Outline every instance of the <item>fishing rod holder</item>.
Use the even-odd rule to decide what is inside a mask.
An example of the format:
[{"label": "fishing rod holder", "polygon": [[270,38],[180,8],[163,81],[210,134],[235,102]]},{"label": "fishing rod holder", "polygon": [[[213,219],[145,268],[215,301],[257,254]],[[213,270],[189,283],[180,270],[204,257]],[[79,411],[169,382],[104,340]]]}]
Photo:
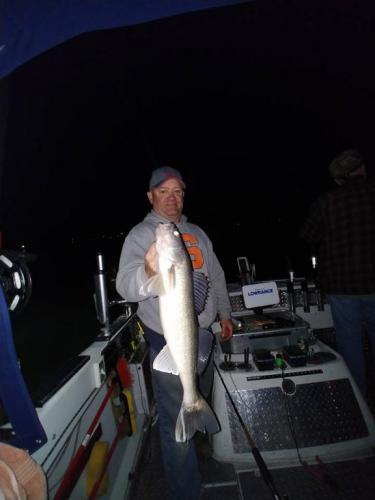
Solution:
[{"label": "fishing rod holder", "polygon": [[106,280],[106,276],[103,255],[99,252],[96,257],[97,265],[97,272],[94,277],[94,288],[95,286],[94,301],[96,310],[97,318],[101,326],[101,335],[104,337],[110,337],[109,318],[109,305],[108,298]]},{"label": "fishing rod holder", "polygon": [[[135,313],[134,304],[128,302],[124,299],[120,298],[112,300],[108,300],[107,281],[107,277],[104,262],[104,256],[99,252],[96,257],[97,267],[97,271],[94,277],[94,300],[97,318],[101,326],[98,339],[103,340],[111,338]],[[123,311],[117,318],[111,321],[110,316],[110,310],[113,306],[123,305]]]}]

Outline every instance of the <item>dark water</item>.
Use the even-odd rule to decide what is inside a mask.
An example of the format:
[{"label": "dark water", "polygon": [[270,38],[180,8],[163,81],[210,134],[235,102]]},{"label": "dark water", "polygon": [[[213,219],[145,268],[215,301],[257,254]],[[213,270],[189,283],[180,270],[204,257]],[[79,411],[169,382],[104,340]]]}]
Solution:
[{"label": "dark water", "polygon": [[[34,389],[69,359],[80,353],[94,341],[100,330],[100,325],[96,318],[96,314],[93,297],[94,289],[95,254],[84,256],[73,248],[67,248],[46,252],[39,252],[35,261],[28,265],[32,276],[32,292],[31,297],[25,308],[17,314],[11,316],[13,335],[16,350],[26,382],[30,389]],[[108,289],[112,290],[111,279],[108,275]]]},{"label": "dark water", "polygon": [[14,343],[24,377],[29,389],[34,390],[49,377],[70,358],[78,354],[93,342],[98,331],[98,325],[95,318],[95,313],[89,308],[76,304],[52,303],[38,299],[30,301],[27,309],[16,318],[12,319]]}]

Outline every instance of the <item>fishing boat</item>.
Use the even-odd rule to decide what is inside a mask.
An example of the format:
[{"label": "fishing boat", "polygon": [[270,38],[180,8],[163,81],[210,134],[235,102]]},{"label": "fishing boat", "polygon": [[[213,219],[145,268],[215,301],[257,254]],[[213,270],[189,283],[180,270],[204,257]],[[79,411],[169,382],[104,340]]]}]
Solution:
[{"label": "fishing boat", "polygon": [[[211,438],[214,462],[205,480],[205,498],[218,498],[220,493],[230,491],[234,498],[246,498],[249,490],[257,500],[270,493],[256,483],[256,471],[261,471],[260,478],[276,499],[280,497],[269,470],[283,471],[295,480],[288,484],[291,488],[305,480],[303,462],[310,465],[310,474],[324,480],[330,477],[320,465],[345,462],[354,471],[353,460],[361,460],[364,475],[368,475],[365,460],[374,458],[375,435],[373,415],[341,358],[334,349],[334,331],[330,309],[316,283],[300,278],[276,279],[265,284],[245,281],[250,269],[245,258],[239,258],[239,272],[245,278],[243,283],[228,284],[236,332],[229,345],[218,341],[215,356],[213,406],[221,424],[221,431]],[[60,366],[31,392],[16,352],[12,325],[14,317],[31,307],[32,283],[29,260],[33,258],[24,251],[4,247],[0,251],[0,441],[26,450],[46,473],[50,498],[101,498],[111,500],[145,497],[139,479],[141,466],[143,484],[153,484],[155,473],[144,460],[145,443],[154,443],[155,421],[147,348],[136,313],[136,307],[108,294],[104,255],[98,255],[93,290],[95,297],[96,315],[92,342]],[[1,144],[5,144],[8,104],[11,93],[11,74],[29,60],[82,33],[132,25],[190,12],[242,3],[238,1],[218,0],[179,2],[143,1],[141,10],[133,3],[114,0],[110,2],[70,2],[69,6],[49,8],[46,2],[3,2],[4,37],[0,42],[0,64]],[[253,297],[264,296],[264,290],[271,290],[276,298],[273,302],[255,304],[247,301],[251,289]],[[147,497],[152,500],[164,492],[148,489]],[[2,148],[0,155],[1,172],[5,157]],[[249,286],[263,286],[262,291],[253,291]],[[301,416],[307,407],[309,420]],[[117,308],[115,317],[110,312],[112,306]]]},{"label": "fishing boat", "polygon": [[[313,282],[305,286],[302,279],[294,279],[292,287],[287,280],[228,285],[235,333],[230,343],[218,342],[214,358],[215,371],[212,404],[220,423],[221,430],[211,440],[214,462],[233,467],[233,479],[222,481],[228,473],[216,468],[209,485],[212,495],[218,488],[239,487],[249,473],[259,468],[267,485],[280,498],[268,469],[294,470],[299,466],[320,460],[318,465],[346,461],[371,459],[374,455],[375,425],[373,416],[341,357],[320,336],[334,331],[328,303],[319,300],[319,291]],[[3,442],[27,450],[42,467],[48,479],[49,495],[54,498],[139,498],[139,470],[146,484],[142,462],[145,443],[150,441],[154,413],[147,345],[142,336],[142,329],[137,319],[136,306],[120,300],[109,300],[103,255],[97,254],[97,271],[94,277],[95,301],[99,328],[95,341],[87,348],[64,364],[35,391],[29,392],[22,375],[13,342],[10,315],[27,306],[32,281],[27,264],[27,255],[17,252],[0,250],[1,358],[1,437]],[[119,302],[122,312],[110,321],[109,306]],[[250,441],[244,440],[244,436],[251,436]],[[153,469],[148,476],[155,478]],[[213,327],[219,333],[219,324]]]}]

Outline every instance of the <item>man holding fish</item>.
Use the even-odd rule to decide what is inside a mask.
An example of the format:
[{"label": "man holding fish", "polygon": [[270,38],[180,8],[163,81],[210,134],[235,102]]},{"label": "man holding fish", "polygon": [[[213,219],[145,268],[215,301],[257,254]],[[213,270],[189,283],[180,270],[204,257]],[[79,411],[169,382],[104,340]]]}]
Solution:
[{"label": "man holding fish", "polygon": [[234,332],[230,316],[231,309],[223,270],[213,250],[211,242],[203,230],[194,224],[188,223],[186,216],[182,214],[185,190],[186,186],[180,172],[173,168],[165,166],[152,171],[147,196],[153,208],[144,220],[130,231],[124,242],[116,283],[118,292],[129,302],[139,302],[138,315],[143,323],[146,337],[150,345],[154,394],[158,412],[163,464],[168,486],[169,499],[200,499],[201,482],[196,453],[192,439],[196,431],[214,433],[220,429],[216,416],[202,395],[209,395],[212,382],[212,366],[209,361],[213,345],[213,336],[209,328],[218,317],[222,327],[221,340],[229,340]]}]

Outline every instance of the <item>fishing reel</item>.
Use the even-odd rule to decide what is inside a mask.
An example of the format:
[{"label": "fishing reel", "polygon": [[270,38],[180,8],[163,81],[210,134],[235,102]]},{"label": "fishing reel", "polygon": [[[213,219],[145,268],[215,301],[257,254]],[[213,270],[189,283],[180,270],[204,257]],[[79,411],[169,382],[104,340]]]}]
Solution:
[{"label": "fishing reel", "polygon": [[32,290],[32,280],[30,272],[27,265],[27,260],[30,260],[30,256],[23,252],[11,251],[0,248],[0,285],[2,286],[8,306],[9,311],[13,314],[19,313],[27,304],[30,298]]}]

